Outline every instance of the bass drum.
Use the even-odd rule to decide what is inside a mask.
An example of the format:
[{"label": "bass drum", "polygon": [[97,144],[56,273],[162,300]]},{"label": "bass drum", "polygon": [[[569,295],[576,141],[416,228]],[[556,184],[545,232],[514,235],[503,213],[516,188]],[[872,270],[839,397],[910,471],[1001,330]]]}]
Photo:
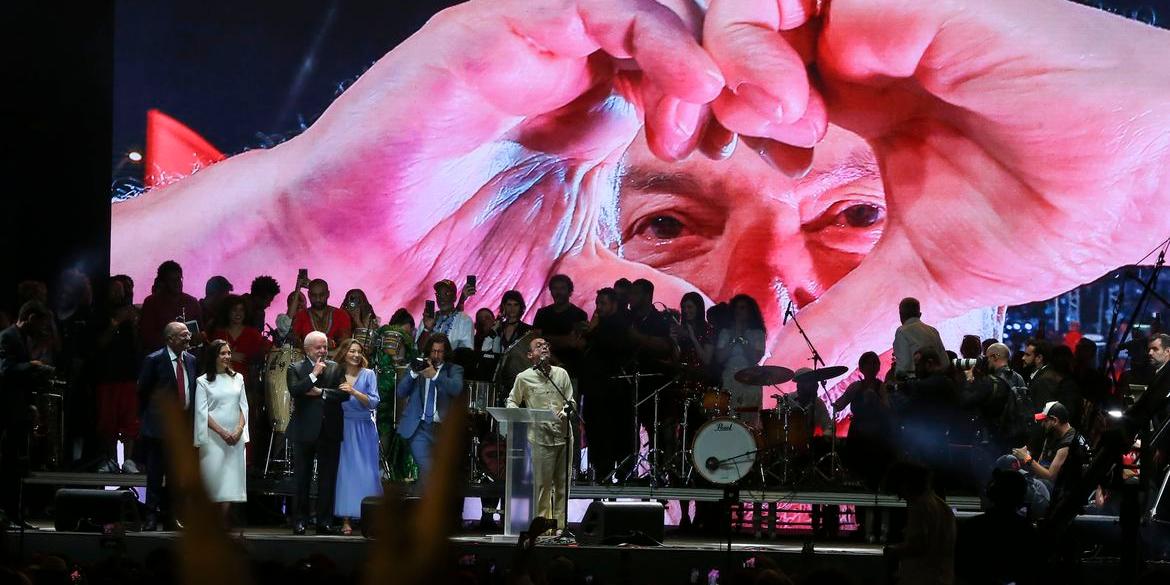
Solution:
[{"label": "bass drum", "polygon": [[304,354],[302,350],[291,347],[284,347],[271,349],[266,356],[264,374],[265,401],[269,417],[275,432],[282,433],[286,432],[292,413],[292,401],[287,385],[287,371],[290,366],[295,364],[304,358]]},{"label": "bass drum", "polygon": [[742,422],[733,418],[721,417],[709,421],[700,427],[695,436],[692,447],[692,461],[696,472],[705,479],[715,484],[724,485],[736,483],[748,475],[756,462],[759,443],[756,431]]}]

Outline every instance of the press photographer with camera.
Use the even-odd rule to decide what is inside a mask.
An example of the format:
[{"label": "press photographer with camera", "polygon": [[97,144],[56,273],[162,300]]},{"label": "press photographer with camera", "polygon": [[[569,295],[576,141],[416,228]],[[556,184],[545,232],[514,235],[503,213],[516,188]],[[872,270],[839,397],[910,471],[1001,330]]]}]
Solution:
[{"label": "press photographer with camera", "polygon": [[1031,417],[1032,411],[1024,378],[1010,368],[1010,349],[1002,343],[994,343],[986,349],[983,357],[973,360],[955,359],[955,366],[966,371],[966,381],[960,392],[960,407],[977,415],[977,432],[980,442],[992,452],[998,454],[1007,453],[1012,446],[1023,444],[1027,437],[1028,421]]},{"label": "press photographer with camera", "polygon": [[434,333],[428,336],[420,356],[411,362],[409,374],[401,378],[396,389],[396,395],[400,398],[410,398],[398,427],[398,434],[408,442],[419,471],[419,482],[425,485],[431,468],[431,453],[438,434],[439,426],[446,417],[451,403],[461,392],[463,387],[463,367],[446,361],[452,353],[451,343],[445,333]]}]

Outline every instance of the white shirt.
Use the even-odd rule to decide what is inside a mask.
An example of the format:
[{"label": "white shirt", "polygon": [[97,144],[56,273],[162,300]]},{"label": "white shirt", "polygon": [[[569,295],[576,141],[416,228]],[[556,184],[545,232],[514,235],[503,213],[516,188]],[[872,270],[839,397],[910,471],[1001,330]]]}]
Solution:
[{"label": "white shirt", "polygon": [[[452,349],[466,348],[473,349],[474,337],[474,324],[471,318],[465,312],[456,312],[447,317],[448,323],[444,323],[444,319],[436,314],[436,326],[430,333],[442,332],[446,334],[450,341]],[[416,330],[415,341],[419,340],[424,329],[420,327]]]},{"label": "white shirt", "polygon": [[[437,407],[437,392],[433,388],[433,378],[426,380],[424,391],[424,403],[419,420],[425,421],[428,408],[426,402],[430,403],[433,414],[433,423],[441,423],[440,416]],[[417,379],[419,374],[412,369],[408,372],[412,379]],[[444,364],[440,364],[436,369],[436,378],[439,374]]]},{"label": "white shirt", "polygon": [[[189,378],[190,371],[183,369],[184,379],[184,394],[182,404],[184,409],[187,409],[190,402],[189,398],[191,392],[190,387],[193,382]],[[185,368],[185,364],[181,364],[180,355],[176,355],[168,345],[167,350],[172,368],[172,372],[177,374],[177,370],[180,366]]]}]

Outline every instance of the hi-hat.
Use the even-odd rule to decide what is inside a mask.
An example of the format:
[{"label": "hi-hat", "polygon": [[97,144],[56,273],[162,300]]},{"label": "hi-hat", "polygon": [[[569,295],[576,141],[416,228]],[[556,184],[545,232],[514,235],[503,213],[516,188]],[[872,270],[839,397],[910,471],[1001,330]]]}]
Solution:
[{"label": "hi-hat", "polygon": [[754,366],[740,370],[734,374],[734,379],[738,382],[749,385],[758,386],[770,386],[784,383],[792,380],[794,375],[793,370],[780,366]]},{"label": "hi-hat", "polygon": [[848,368],[844,366],[830,366],[822,368],[804,371],[799,374],[794,375],[792,379],[799,383],[814,383],[829,380],[841,376],[848,372]]}]

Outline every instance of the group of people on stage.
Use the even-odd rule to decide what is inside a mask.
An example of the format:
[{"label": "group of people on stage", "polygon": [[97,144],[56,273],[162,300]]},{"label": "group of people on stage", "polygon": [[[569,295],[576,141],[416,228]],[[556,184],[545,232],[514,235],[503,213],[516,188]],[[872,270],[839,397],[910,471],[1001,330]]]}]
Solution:
[{"label": "group of people on stage", "polygon": [[[351,532],[363,498],[381,493],[381,478],[428,480],[437,433],[453,408],[466,408],[465,381],[492,382],[500,391],[490,406],[521,406],[557,411],[558,423],[535,426],[530,432],[541,510],[563,522],[567,488],[558,469],[578,468],[582,445],[588,445],[589,470],[576,481],[619,482],[637,474],[641,432],[646,433],[655,470],[686,482],[688,442],[705,419],[729,416],[757,429],[767,442],[777,412],[763,409],[763,388],[735,375],[764,361],[767,331],[756,300],[744,294],[708,308],[699,293],[686,293],[675,310],[655,302],[652,282],[620,280],[597,291],[591,316],[573,302],[573,279],[560,273],[547,282],[551,302],[532,313],[519,291],[505,291],[496,306],[468,314],[463,308],[477,293],[473,276],[461,288],[446,278],[433,284],[434,297],[418,319],[400,307],[384,325],[360,288],[347,291],[341,307],[329,305],[329,284],[302,272],[283,312],[268,327],[265,312],[281,291],[273,277],[257,277],[246,295],[233,295],[231,283],[220,277],[209,280],[204,300],[183,293],[182,267],[170,260],[160,265],[152,290],[140,309],[133,305],[133,280],[116,275],[93,317],[98,361],[97,409],[105,457],[112,458],[116,439],[125,443],[124,472],[147,472],[148,527],[174,523],[165,487],[165,427],[158,397],[169,393],[188,410],[209,496],[226,505],[246,500],[246,470],[264,450],[245,446],[271,435],[259,375],[269,351],[282,345],[300,353],[284,372],[293,407],[286,434],[295,464],[294,532],[303,533],[313,517],[318,533]],[[893,368],[883,381],[879,353],[863,354],[852,382],[832,402],[808,369],[796,369],[796,392],[780,397],[780,408],[803,414],[803,429],[822,438],[800,454],[821,456],[843,410],[852,410],[851,430],[840,451],[848,469],[874,489],[897,454],[945,469],[948,443],[979,443],[990,456],[1009,454],[1056,499],[1095,439],[1094,426],[1108,398],[1089,340],[1080,340],[1073,349],[1030,339],[1013,363],[1010,348],[994,340],[965,339],[958,355],[947,352],[936,330],[923,322],[918,301],[905,298],[898,309],[903,323],[892,342]],[[34,301],[24,307],[10,345],[33,347],[50,314]],[[1149,360],[1156,365],[1170,360],[1170,340],[1158,335],[1150,339]],[[409,466],[386,465],[386,452],[398,447]],[[319,485],[316,507],[309,507],[314,470]],[[31,370],[43,366],[26,351]]]}]

